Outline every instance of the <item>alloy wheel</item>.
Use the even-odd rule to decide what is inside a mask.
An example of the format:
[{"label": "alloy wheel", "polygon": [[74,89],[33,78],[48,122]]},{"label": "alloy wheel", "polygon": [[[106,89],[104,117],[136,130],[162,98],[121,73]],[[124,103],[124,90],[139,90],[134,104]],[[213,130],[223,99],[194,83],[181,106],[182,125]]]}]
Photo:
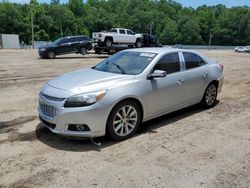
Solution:
[{"label": "alloy wheel", "polygon": [[206,92],[205,99],[206,104],[209,106],[213,105],[216,99],[217,93],[217,89],[215,85],[211,84],[208,88]]},{"label": "alloy wheel", "polygon": [[128,106],[123,106],[120,110],[119,109],[114,117],[113,122],[113,128],[115,133],[119,136],[126,136],[130,134],[134,129],[136,126],[138,119],[138,115],[136,110],[133,106],[127,105]]}]

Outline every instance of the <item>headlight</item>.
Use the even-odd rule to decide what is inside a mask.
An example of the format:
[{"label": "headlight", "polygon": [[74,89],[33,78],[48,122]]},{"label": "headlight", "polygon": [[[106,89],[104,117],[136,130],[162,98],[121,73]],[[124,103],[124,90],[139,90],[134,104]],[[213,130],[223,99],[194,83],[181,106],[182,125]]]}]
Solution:
[{"label": "headlight", "polygon": [[45,51],[45,48],[40,48],[40,51]]},{"label": "headlight", "polygon": [[105,95],[107,91],[105,90],[102,91],[94,92],[93,93],[81,94],[73,96],[67,99],[64,105],[64,107],[79,107],[88,106],[93,104],[102,99]]}]

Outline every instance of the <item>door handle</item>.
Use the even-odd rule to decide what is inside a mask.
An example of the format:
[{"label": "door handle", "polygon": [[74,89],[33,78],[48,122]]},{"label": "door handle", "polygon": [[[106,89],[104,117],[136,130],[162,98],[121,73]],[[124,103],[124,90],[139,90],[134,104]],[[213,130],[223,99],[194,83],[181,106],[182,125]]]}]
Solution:
[{"label": "door handle", "polygon": [[208,75],[208,73],[205,73],[201,76],[204,78],[206,78]]},{"label": "door handle", "polygon": [[183,79],[179,79],[176,83],[179,85],[181,85],[185,82],[184,81]]}]

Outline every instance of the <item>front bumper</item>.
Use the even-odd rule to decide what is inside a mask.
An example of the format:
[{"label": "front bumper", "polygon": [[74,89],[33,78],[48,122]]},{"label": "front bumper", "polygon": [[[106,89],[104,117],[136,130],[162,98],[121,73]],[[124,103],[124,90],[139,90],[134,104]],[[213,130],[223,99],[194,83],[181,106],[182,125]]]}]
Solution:
[{"label": "front bumper", "polygon": [[[63,107],[65,100],[60,102],[56,101],[52,101],[47,99],[40,96],[39,101],[46,105],[51,106],[56,109],[56,113],[54,117],[49,116],[45,114],[39,104],[38,109],[39,117],[42,123],[52,132],[61,135],[65,136],[78,137],[97,137],[105,135],[106,126],[106,122],[108,117],[109,111],[109,107],[98,102],[90,106],[83,107],[69,108],[65,108]],[[69,130],[69,125],[73,125],[72,124],[76,125],[77,124],[82,124],[87,125],[90,130],[86,131],[75,131]]]},{"label": "front bumper", "polygon": [[47,51],[45,49],[44,51],[38,50],[38,55],[41,57],[47,57]]}]

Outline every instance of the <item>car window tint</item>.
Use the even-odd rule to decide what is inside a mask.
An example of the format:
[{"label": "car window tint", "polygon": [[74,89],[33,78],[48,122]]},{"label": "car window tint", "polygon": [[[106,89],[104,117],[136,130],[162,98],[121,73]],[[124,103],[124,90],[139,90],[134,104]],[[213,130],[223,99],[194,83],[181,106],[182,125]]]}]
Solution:
[{"label": "car window tint", "polygon": [[68,42],[69,41],[65,38],[59,41],[61,42],[58,43],[63,44]]},{"label": "car window tint", "polygon": [[125,30],[123,29],[118,30],[120,31],[120,34],[125,34]]},{"label": "car window tint", "polygon": [[199,56],[193,53],[185,52],[183,52],[184,59],[185,61],[186,69],[190,69],[198,67],[206,64],[204,60]]},{"label": "car window tint", "polygon": [[114,32],[117,33],[117,29],[111,29],[110,32]]},{"label": "car window tint", "polygon": [[131,35],[135,35],[134,34],[131,30],[127,30],[127,34]]},{"label": "car window tint", "polygon": [[80,40],[83,41],[89,40],[88,37],[80,37]]},{"label": "car window tint", "polygon": [[154,69],[157,70],[163,70],[167,72],[167,74],[168,74],[180,71],[180,62],[178,53],[170,53],[172,54],[168,54],[161,58],[157,64],[156,65]]},{"label": "car window tint", "polygon": [[78,40],[79,39],[75,37],[74,38],[70,38],[69,37],[68,42],[77,42]]}]

